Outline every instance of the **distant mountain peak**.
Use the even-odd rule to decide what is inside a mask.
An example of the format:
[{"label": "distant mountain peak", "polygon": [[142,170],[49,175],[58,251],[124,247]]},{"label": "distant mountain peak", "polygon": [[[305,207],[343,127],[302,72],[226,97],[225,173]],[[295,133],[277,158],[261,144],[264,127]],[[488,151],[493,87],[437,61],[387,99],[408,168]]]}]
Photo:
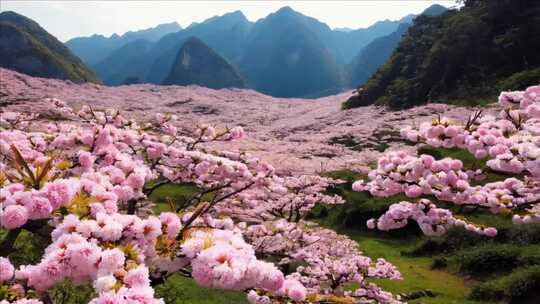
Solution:
[{"label": "distant mountain peak", "polygon": [[295,16],[303,16],[301,13],[296,11],[289,6],[284,6],[275,12],[269,15],[270,16],[292,17]]},{"label": "distant mountain peak", "polygon": [[233,87],[240,88],[245,87],[245,83],[236,70],[222,57],[210,48],[201,40],[194,36],[190,36],[184,43],[178,52],[174,63],[167,78],[163,82],[163,84],[189,85],[193,84],[216,89]]},{"label": "distant mountain peak", "polygon": [[434,4],[424,10],[421,15],[430,16],[437,16],[449,10],[445,7],[441,5],[437,4]]}]

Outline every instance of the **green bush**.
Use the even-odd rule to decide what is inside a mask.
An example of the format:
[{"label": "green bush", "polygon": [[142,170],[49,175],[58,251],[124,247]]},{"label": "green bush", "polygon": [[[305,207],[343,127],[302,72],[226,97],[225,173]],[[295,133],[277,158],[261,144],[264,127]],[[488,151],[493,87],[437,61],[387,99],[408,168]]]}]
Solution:
[{"label": "green bush", "polygon": [[537,85],[540,78],[540,68],[535,68],[537,69],[532,69],[523,71],[513,74],[509,77],[504,80],[500,82],[500,89],[509,91],[510,90],[522,90],[528,87],[528,86]]},{"label": "green bush", "polygon": [[449,253],[454,252],[463,248],[467,248],[486,243],[490,243],[492,240],[488,237],[479,235],[468,231],[462,228],[457,227],[449,229],[447,234],[441,237],[426,237],[410,250],[403,252],[404,255],[411,256],[422,256],[437,255],[443,253]]},{"label": "green bush", "polygon": [[503,235],[500,237],[505,237],[508,242],[519,245],[540,244],[540,224],[528,224],[526,225],[514,225]]},{"label": "green bush", "polygon": [[472,249],[468,249],[458,252],[454,257],[458,262],[460,272],[476,276],[482,276],[509,271],[516,267],[519,263],[520,250],[519,247],[508,245],[490,245],[482,246]]},{"label": "green bush", "polygon": [[530,267],[519,269],[506,276],[474,286],[470,296],[471,299],[484,301],[489,300],[495,300],[499,301],[505,299],[512,303],[535,303],[534,300],[540,298],[540,266],[534,266]]}]

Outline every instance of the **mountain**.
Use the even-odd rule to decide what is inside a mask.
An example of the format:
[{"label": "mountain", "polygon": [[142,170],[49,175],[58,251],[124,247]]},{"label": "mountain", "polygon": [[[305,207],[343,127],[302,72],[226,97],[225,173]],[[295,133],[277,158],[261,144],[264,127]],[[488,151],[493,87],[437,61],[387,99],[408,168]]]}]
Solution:
[{"label": "mountain", "polygon": [[129,31],[121,36],[114,34],[109,37],[106,37],[102,35],[93,35],[89,37],[79,37],[68,40],[65,44],[69,49],[83,60],[87,65],[92,66],[97,64],[103,60],[113,52],[128,43],[136,40],[143,39],[152,42],[157,41],[167,34],[181,30],[181,26],[175,22],[162,24],[152,28],[136,31]]},{"label": "mountain", "polygon": [[351,97],[343,106],[348,108],[372,104],[384,104],[396,109],[405,108],[430,102],[462,103],[466,102],[474,104],[482,103],[496,96],[498,91],[521,89],[533,84],[538,84],[540,75],[540,2],[531,0],[467,0],[460,10],[452,10],[437,16],[419,16],[415,20],[388,61],[359,89],[358,94]]},{"label": "mountain", "polygon": [[[367,28],[352,30],[332,29],[326,24],[295,11],[289,7],[284,7],[255,23],[248,21],[241,11],[236,11],[219,16],[215,16],[200,23],[194,23],[185,29],[166,34],[155,42],[139,47],[125,43],[122,48],[109,46],[125,36],[97,37],[95,46],[90,55],[102,58],[91,65],[105,82],[110,85],[135,82],[162,83],[168,76],[181,48],[189,37],[196,37],[218,54],[245,77],[247,86],[275,96],[294,97],[314,97],[336,93],[350,86],[347,77],[346,68],[360,51],[375,39],[392,34],[403,24],[410,24],[415,15],[409,15],[397,21],[383,20]],[[81,41],[74,39],[67,44],[72,47]]]},{"label": "mountain", "polygon": [[369,77],[375,73],[379,67],[385,63],[390,57],[395,49],[398,45],[404,33],[406,32],[410,25],[409,23],[402,23],[397,30],[389,35],[377,38],[367,45],[361,51],[353,60],[348,68],[349,80],[349,86],[351,87],[360,86],[366,82]]},{"label": "mountain", "polygon": [[[348,78],[350,87],[357,87],[363,85],[377,70],[381,66],[389,59],[401,40],[403,35],[406,33],[411,23],[405,22],[400,24],[396,31],[388,35],[377,38],[364,47],[351,63],[348,68],[349,77]],[[421,15],[428,16],[437,16],[449,10],[443,6],[435,4],[429,7],[421,13]]]},{"label": "mountain", "polygon": [[346,27],[342,27],[340,28],[336,28],[332,29],[335,31],[344,32],[350,32],[354,30],[354,29]]},{"label": "mountain", "polygon": [[305,21],[304,16],[287,7],[285,7],[263,19],[259,20],[254,26],[249,36],[244,56],[240,64],[241,70],[255,89],[266,94],[279,97],[310,97],[328,95],[338,92],[343,88],[342,76],[340,67],[326,46]]},{"label": "mountain", "polygon": [[0,12],[0,66],[33,76],[48,78],[68,79],[76,83],[87,82],[99,82],[96,76],[91,70],[86,67],[80,59],[71,53],[72,52],[53,36],[46,31],[36,22],[28,18],[11,11]]},{"label": "mountain", "polygon": [[222,16],[215,16],[201,23],[196,23],[179,32],[167,35],[158,41],[151,51],[146,54],[147,62],[145,63],[149,66],[147,75],[142,75],[149,83],[161,83],[168,74],[179,50],[187,39],[194,36],[200,39],[211,48],[234,65],[239,59],[244,51],[245,41],[247,35],[253,25],[239,10]]},{"label": "mountain", "polygon": [[340,55],[344,64],[350,63],[361,50],[376,38],[388,35],[396,31],[401,24],[406,23],[412,23],[412,20],[417,16],[413,15],[408,15],[397,21],[385,20],[379,21],[368,27],[354,30],[346,32],[334,30],[332,35],[334,40],[335,48],[339,49]]},{"label": "mountain", "polygon": [[189,85],[193,84],[215,89],[228,88],[232,87],[241,88],[245,87],[244,81],[237,72],[226,60],[211,49],[199,39],[195,37],[190,37],[184,43],[178,53],[170,71],[163,84],[169,85],[173,84],[180,85]]},{"label": "mountain", "polygon": [[[103,80],[106,85],[119,85],[125,82],[128,77],[135,77],[140,83],[141,79],[136,76],[143,72],[141,65],[133,64],[133,62],[140,62],[144,60],[144,53],[148,51],[152,46],[153,44],[147,40],[143,39],[139,39],[134,41],[129,42],[113,52],[103,60],[94,66],[93,67],[99,78]],[[131,79],[132,83],[135,79]]]},{"label": "mountain", "polygon": [[447,8],[443,6],[438,4],[434,4],[429,7],[422,12],[421,15],[428,16],[436,16],[440,15],[444,13],[448,10]]}]

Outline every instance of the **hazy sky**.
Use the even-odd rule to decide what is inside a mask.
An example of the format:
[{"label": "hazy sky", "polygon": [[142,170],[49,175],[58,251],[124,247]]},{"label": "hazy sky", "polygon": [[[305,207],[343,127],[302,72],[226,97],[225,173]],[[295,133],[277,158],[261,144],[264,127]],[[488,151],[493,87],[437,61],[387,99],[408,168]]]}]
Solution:
[{"label": "hazy sky", "polygon": [[78,36],[88,36],[96,33],[108,36],[114,33],[122,34],[127,31],[147,28],[162,23],[177,21],[182,27],[186,27],[193,22],[200,22],[210,17],[237,10],[241,10],[250,21],[255,21],[284,6],[289,6],[298,11],[326,23],[332,28],[340,27],[359,28],[366,27],[379,20],[387,19],[396,20],[408,14],[417,14],[432,4],[437,3],[449,7],[455,5],[455,1],[425,1],[421,0],[411,1],[402,0],[398,1],[264,1],[104,1],[42,1],[0,0],[0,11],[11,10],[33,19],[62,41]]}]

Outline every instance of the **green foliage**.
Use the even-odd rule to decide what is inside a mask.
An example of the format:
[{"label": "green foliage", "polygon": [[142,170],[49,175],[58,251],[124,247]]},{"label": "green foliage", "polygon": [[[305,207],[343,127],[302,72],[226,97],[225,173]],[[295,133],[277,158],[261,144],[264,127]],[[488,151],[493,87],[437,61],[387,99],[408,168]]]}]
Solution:
[{"label": "green foliage", "polygon": [[469,292],[469,286],[461,276],[447,271],[433,269],[432,265],[433,263],[431,257],[415,257],[402,255],[401,252],[410,250],[422,238],[418,236],[395,236],[386,234],[382,234],[378,231],[343,230],[339,232],[349,235],[354,240],[358,242],[363,253],[373,258],[377,258],[382,257],[396,266],[400,271],[404,280],[393,281],[389,280],[374,280],[374,282],[386,290],[390,291],[395,294],[399,294],[403,293],[408,294],[427,290],[433,293],[434,297],[421,297],[417,299],[407,301],[407,303],[415,304],[456,304],[479,303],[466,299]]},{"label": "green foliage", "polygon": [[[41,259],[43,253],[48,241],[48,237],[44,237],[38,234],[34,234],[25,230],[22,230],[14,244],[14,250],[7,256],[14,265],[31,264],[38,263]],[[7,233],[6,229],[0,229],[0,240],[3,240]]]},{"label": "green foliage", "polygon": [[503,88],[522,89],[533,83],[537,83],[540,63],[540,20],[537,15],[540,10],[540,2],[527,0],[467,1],[465,6],[458,10],[452,10],[438,16],[418,16],[390,58],[359,90],[357,95],[351,97],[344,103],[343,108],[350,108],[372,104],[383,104],[395,109],[402,109],[430,102],[456,103],[461,105],[484,104],[495,101],[499,91]]},{"label": "green foliage", "polygon": [[65,280],[47,291],[50,298],[54,304],[72,304],[87,303],[94,295],[93,288],[88,285],[79,285],[81,286],[74,285],[70,280]]},{"label": "green foliage", "polygon": [[[346,181],[347,182],[327,190],[331,194],[336,194],[342,196],[346,201],[344,204],[331,206],[323,205],[316,206],[306,217],[306,219],[312,219],[330,226],[348,229],[352,228],[362,230],[367,230],[366,223],[371,218],[380,216],[394,203],[402,201],[407,199],[405,195],[401,194],[386,198],[373,197],[369,193],[352,191],[352,182],[366,177],[348,170],[341,170],[339,171],[326,172],[321,175]],[[413,232],[418,234],[419,230],[417,225],[410,225],[402,230],[392,231],[387,233],[394,235],[401,235]]]},{"label": "green foliage", "polygon": [[498,272],[506,272],[511,270],[517,266],[520,253],[520,248],[504,244],[499,245],[490,245],[478,247],[472,249],[468,249],[458,252],[455,257],[459,264],[459,269],[461,272],[475,276],[480,276],[491,275]]},{"label": "green foliage", "polygon": [[502,277],[496,280],[485,282],[474,287],[469,298],[477,300],[495,300],[499,301],[505,299],[511,303],[538,303],[534,301],[540,297],[540,265],[517,269],[510,274]]},{"label": "green foliage", "polygon": [[537,85],[540,79],[540,68],[536,68],[515,73],[510,76],[502,81],[499,86],[501,90],[511,91],[512,90],[518,90],[533,85]]},{"label": "green foliage", "polygon": [[[166,211],[171,211],[171,207],[170,202],[175,209],[184,209],[189,206],[188,204],[191,199],[201,191],[195,184],[178,184],[168,183],[157,188],[150,196],[150,200],[156,204],[154,211],[157,214]],[[208,201],[212,199],[215,194],[211,192],[202,196],[202,201]],[[153,184],[151,183],[145,187],[149,187]]]}]

